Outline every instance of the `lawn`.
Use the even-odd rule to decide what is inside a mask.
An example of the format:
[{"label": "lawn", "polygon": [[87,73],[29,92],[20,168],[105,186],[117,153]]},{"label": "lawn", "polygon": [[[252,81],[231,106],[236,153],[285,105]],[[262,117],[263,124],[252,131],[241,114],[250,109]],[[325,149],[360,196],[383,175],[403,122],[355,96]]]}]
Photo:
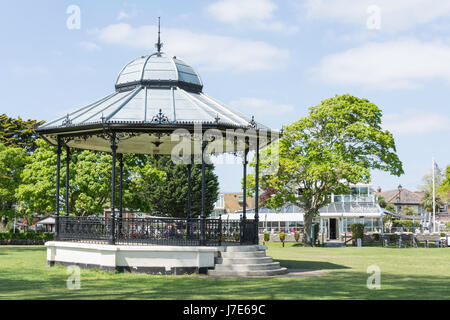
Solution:
[{"label": "lawn", "polygon": [[[67,276],[66,268],[61,266],[47,267],[45,246],[0,246],[0,299],[178,299],[370,299],[450,299],[450,249],[426,249],[420,248],[396,249],[371,247],[355,248],[303,248],[288,243],[283,249],[280,244],[269,244],[268,254],[287,268],[325,270],[325,274],[318,276],[300,277],[213,279],[203,275],[169,276],[157,276],[142,274],[129,274],[111,273],[94,270],[81,270],[81,290],[68,290],[66,284]],[[368,275],[366,271],[369,265],[377,265],[381,270],[381,290],[369,290],[366,285]]]}]

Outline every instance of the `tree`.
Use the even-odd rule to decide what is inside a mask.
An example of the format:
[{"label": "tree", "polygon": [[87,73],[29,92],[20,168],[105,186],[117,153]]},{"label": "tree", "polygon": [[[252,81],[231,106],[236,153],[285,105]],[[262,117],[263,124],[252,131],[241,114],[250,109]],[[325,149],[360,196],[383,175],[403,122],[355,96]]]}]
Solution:
[{"label": "tree", "polygon": [[[432,191],[428,190],[426,190],[422,199],[421,203],[425,211],[429,212],[433,212],[433,195]],[[436,193],[435,196],[435,212],[439,212],[440,207],[444,205],[445,204],[438,193]]]},{"label": "tree", "polygon": [[8,147],[24,148],[28,152],[33,152],[37,147],[36,141],[37,139],[37,135],[35,131],[36,128],[44,123],[44,121],[28,120],[24,121],[19,116],[17,119],[13,118],[9,118],[7,115],[3,114],[0,117],[0,143]]},{"label": "tree", "polygon": [[447,165],[446,170],[445,178],[443,180],[438,190],[439,194],[441,195],[443,199],[446,199],[446,201],[450,201],[450,165]]},{"label": "tree", "polygon": [[[311,246],[311,229],[313,218],[318,215],[319,209],[330,202],[328,195],[332,193],[339,194],[349,191],[349,184],[370,181],[370,170],[375,169],[386,171],[397,176],[403,173],[402,164],[395,152],[396,148],[392,133],[381,129],[381,122],[382,112],[376,105],[365,100],[347,94],[323,100],[319,105],[310,108],[309,115],[286,127],[283,135],[279,142],[279,170],[275,173],[260,178],[262,185],[271,187],[278,191],[266,202],[273,207],[280,207],[287,203],[292,203],[304,209],[304,243]],[[270,158],[275,155],[270,150],[260,154],[264,169],[266,158]]]},{"label": "tree", "polygon": [[[157,169],[165,172],[166,178],[165,183],[159,183],[153,179],[147,179],[144,175],[142,180],[139,195],[142,202],[147,203],[149,211],[155,214],[171,217],[185,217],[187,208],[188,179],[187,174],[188,169],[186,164],[174,164],[169,155],[149,157],[149,162]],[[214,165],[206,165],[205,176],[205,210],[207,215],[211,214],[214,208],[214,204],[217,200],[219,189],[218,179],[214,172]],[[191,179],[192,184],[191,195],[191,217],[195,217],[201,214],[201,165],[193,165]]]},{"label": "tree", "polygon": [[[71,159],[69,167],[69,213],[77,215],[84,215],[101,214],[103,210],[110,207],[111,191],[111,167],[112,163],[110,154],[98,152],[71,150]],[[37,139],[38,148],[30,157],[30,162],[25,167],[22,174],[23,183],[18,188],[18,196],[26,213],[54,213],[56,209],[56,148],[49,145],[43,139]],[[162,178],[161,173],[148,166],[145,162],[145,157],[130,155],[125,155],[124,160],[124,191],[123,204],[124,208],[138,210],[145,209],[142,202],[138,201],[135,194],[139,188],[139,182],[145,172],[145,178],[160,183]],[[65,212],[65,179],[66,175],[65,164],[66,153],[64,147],[61,156],[61,169],[60,194],[61,212]],[[116,186],[119,186],[119,174],[116,174]],[[116,206],[118,207],[118,196]]]},{"label": "tree", "polygon": [[10,218],[15,215],[14,205],[17,205],[17,199],[16,190],[22,181],[21,176],[24,169],[29,160],[29,156],[25,150],[21,148],[8,148],[1,144],[0,145],[0,216],[3,217]]},{"label": "tree", "polygon": [[415,210],[407,206],[404,206],[401,211],[402,214],[407,215],[414,215],[417,213],[414,211]]}]

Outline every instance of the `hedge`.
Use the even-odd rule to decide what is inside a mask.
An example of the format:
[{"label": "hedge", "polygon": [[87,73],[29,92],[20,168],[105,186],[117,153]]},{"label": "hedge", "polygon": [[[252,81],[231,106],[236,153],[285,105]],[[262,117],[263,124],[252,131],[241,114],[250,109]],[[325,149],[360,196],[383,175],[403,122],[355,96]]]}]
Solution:
[{"label": "hedge", "polygon": [[0,233],[0,244],[44,244],[46,241],[50,241],[54,240],[54,233],[42,233],[26,232],[23,233]]},{"label": "hedge", "polygon": [[[396,226],[409,228],[413,227],[413,220],[398,220],[393,223],[394,228]],[[419,227],[420,225],[420,221],[415,221],[414,225],[415,227]]]}]

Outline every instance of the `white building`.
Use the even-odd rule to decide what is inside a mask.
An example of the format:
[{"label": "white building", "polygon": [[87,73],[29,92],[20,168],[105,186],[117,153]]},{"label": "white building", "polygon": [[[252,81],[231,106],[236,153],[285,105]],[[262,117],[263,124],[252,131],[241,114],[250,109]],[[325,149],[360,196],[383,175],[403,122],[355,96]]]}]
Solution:
[{"label": "white building", "polygon": [[[365,226],[365,232],[381,232],[383,227],[383,222],[384,210],[378,205],[374,190],[369,184],[359,184],[352,186],[350,194],[340,195],[331,195],[331,203],[319,210],[320,214],[316,219],[320,226],[320,234],[324,236],[328,240],[339,239],[340,235],[350,231],[351,224],[360,223]],[[266,208],[260,208],[259,213],[259,226],[260,232],[274,232],[272,233],[298,231],[303,228],[303,209],[289,203],[278,210],[274,210]],[[242,210],[232,214],[225,214],[220,217],[225,220],[239,220],[242,215]],[[247,219],[254,219],[254,209],[247,209]]]}]

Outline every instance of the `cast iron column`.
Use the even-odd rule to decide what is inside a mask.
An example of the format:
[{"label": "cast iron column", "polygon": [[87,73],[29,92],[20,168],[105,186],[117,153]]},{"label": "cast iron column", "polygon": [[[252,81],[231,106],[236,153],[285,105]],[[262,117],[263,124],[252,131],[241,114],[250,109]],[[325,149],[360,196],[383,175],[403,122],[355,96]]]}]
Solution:
[{"label": "cast iron column", "polygon": [[255,178],[255,214],[254,218],[256,226],[255,244],[259,244],[259,238],[258,240],[259,232],[259,164],[260,160],[259,156],[259,132],[257,132],[256,151],[256,157]]},{"label": "cast iron column", "polygon": [[245,146],[243,164],[243,220],[246,220],[246,206],[247,208],[246,196],[247,186],[246,188],[247,164],[248,164],[247,157],[249,151],[247,143]]},{"label": "cast iron column", "polygon": [[188,171],[187,173],[188,177],[188,184],[187,203],[186,222],[186,228],[187,238],[189,238],[190,234],[190,228],[191,208],[191,193],[192,185],[191,178],[192,172],[193,158],[191,155],[190,160],[190,162],[187,167]]},{"label": "cast iron column", "polygon": [[65,188],[66,188],[65,193],[65,203],[66,201],[65,210],[65,216],[68,216],[69,214],[69,174],[70,156],[70,149],[67,145],[66,148],[66,169]]},{"label": "cast iron column", "polygon": [[117,148],[116,139],[116,133],[114,132],[113,131],[111,140],[112,160],[112,169],[111,188],[112,186],[111,195],[111,211],[110,215],[111,223],[111,231],[110,235],[109,244],[114,245],[115,243],[115,178],[116,156],[116,152]]},{"label": "cast iron column", "polygon": [[118,155],[119,159],[120,176],[119,187],[119,220],[118,229],[119,235],[120,235],[122,231],[122,227],[123,207],[123,170],[124,166],[123,159],[123,154],[120,154]]},{"label": "cast iron column", "polygon": [[201,245],[206,245],[206,236],[205,232],[206,222],[205,201],[205,165],[204,152],[206,148],[206,141],[202,141],[202,179],[201,184],[202,184],[201,205]]},{"label": "cast iron column", "polygon": [[61,140],[59,136],[58,135],[57,142],[58,140],[57,153],[57,162],[56,183],[56,207],[55,228],[55,240],[59,240],[59,225],[60,205],[59,197],[60,193],[60,173],[61,153],[62,152],[61,145]]}]

